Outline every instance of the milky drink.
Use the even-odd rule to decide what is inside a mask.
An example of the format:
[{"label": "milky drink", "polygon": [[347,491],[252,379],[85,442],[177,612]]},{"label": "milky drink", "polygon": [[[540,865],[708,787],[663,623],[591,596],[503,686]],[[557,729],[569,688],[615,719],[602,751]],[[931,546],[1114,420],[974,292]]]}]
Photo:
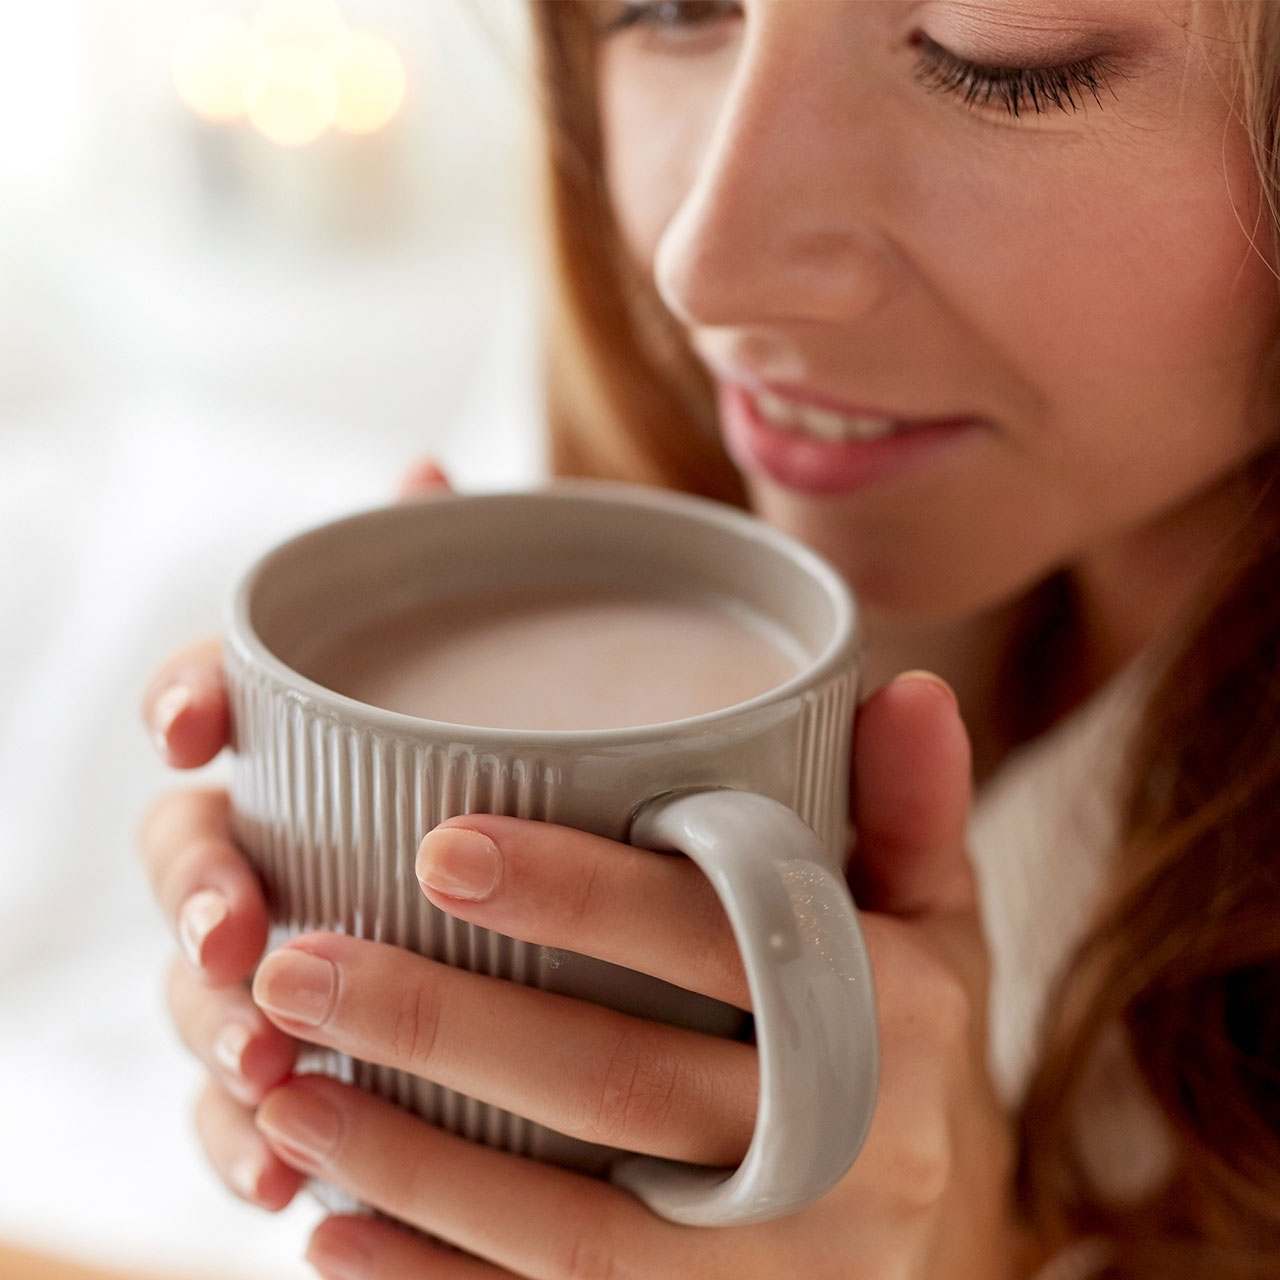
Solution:
[{"label": "milky drink", "polygon": [[678,720],[736,705],[773,689],[798,673],[805,657],[789,635],[741,605],[600,587],[478,594],[423,603],[357,627],[331,640],[299,664],[302,672],[320,684],[363,703],[422,718],[499,729],[546,731],[613,729]]}]

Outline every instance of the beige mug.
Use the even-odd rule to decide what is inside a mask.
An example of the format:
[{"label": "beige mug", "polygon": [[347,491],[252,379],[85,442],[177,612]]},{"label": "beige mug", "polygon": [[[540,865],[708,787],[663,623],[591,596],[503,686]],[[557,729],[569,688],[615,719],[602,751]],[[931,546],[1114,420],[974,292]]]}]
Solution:
[{"label": "beige mug", "polygon": [[[848,1171],[865,1138],[877,1095],[878,1045],[871,971],[844,873],[851,741],[859,655],[856,607],[840,575],[806,547],[749,515],[705,500],[634,486],[576,483],[528,493],[442,496],[349,517],[302,534],[270,552],[249,571],[234,595],[225,661],[233,708],[233,807],[236,836],[264,879],[278,940],[304,930],[329,929],[400,945],[443,962],[710,1033],[756,1039],[760,1070],[757,1122],[748,1152],[737,1169],[709,1169],[591,1146],[416,1077],[325,1051],[313,1065],[404,1106],[446,1130],[520,1154],[608,1175],[667,1219],[690,1225],[727,1225],[777,1217],[821,1197]],[[387,711],[335,693],[299,672],[319,637],[377,619],[404,604],[566,589],[607,591],[622,586],[746,611],[785,633],[803,659],[796,674],[756,698],[685,719],[621,729],[533,731],[447,723]],[[745,964],[753,1015],[588,957],[528,944],[455,920],[426,901],[415,876],[415,855],[422,835],[449,817],[479,812],[550,821],[692,859],[709,878],[724,905]]]}]

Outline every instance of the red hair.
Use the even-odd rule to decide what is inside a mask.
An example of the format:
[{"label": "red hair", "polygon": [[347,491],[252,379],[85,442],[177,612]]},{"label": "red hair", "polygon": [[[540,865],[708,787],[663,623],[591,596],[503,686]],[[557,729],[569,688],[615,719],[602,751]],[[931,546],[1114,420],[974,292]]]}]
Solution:
[{"label": "red hair", "polygon": [[[1257,511],[1191,617],[1144,714],[1130,758],[1122,842],[1107,898],[1062,983],[1021,1117],[1021,1199],[1029,1221],[1049,1245],[1100,1233],[1115,1243],[1114,1280],[1163,1280],[1193,1275],[1225,1280],[1274,1280],[1280,1273],[1280,492],[1274,453],[1255,464]],[[590,6],[565,0],[534,0],[533,15],[546,92],[554,311],[549,353],[551,452],[557,474],[636,479],[741,503],[743,487],[718,442],[710,383],[682,334],[626,252],[609,203],[596,93],[596,43]],[[1142,1204],[1115,1206],[1093,1185],[1077,1145],[1072,1116],[1101,1036],[1123,1027],[1139,1077],[1165,1118],[1176,1151],[1172,1179]],[[1280,3],[1240,6],[1243,91],[1263,185],[1280,224]]]}]

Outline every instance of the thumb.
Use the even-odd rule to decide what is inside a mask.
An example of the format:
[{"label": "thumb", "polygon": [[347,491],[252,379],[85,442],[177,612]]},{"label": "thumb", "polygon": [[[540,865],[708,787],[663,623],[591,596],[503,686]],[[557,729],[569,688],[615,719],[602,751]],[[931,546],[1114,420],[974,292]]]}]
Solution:
[{"label": "thumb", "polygon": [[906,917],[970,911],[977,905],[973,875],[965,853],[965,831],[972,795],[970,743],[953,692],[940,678],[924,672],[908,672],[870,696],[858,712],[854,741],[853,814],[857,842],[849,879],[859,907]]},{"label": "thumb", "polygon": [[413,464],[403,476],[397,495],[400,502],[434,493],[450,492],[452,487],[445,473],[433,460],[425,459]]}]

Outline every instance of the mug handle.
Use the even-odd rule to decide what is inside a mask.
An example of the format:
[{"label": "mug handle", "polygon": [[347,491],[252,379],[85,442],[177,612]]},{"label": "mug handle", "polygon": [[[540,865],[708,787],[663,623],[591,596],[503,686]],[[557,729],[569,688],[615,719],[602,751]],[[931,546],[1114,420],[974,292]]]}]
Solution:
[{"label": "mug handle", "polygon": [[685,854],[706,874],[725,908],[744,962],[754,1017],[759,1059],[759,1096],[755,1130],[748,1150],[737,1170],[712,1169],[653,1157],[628,1157],[615,1165],[611,1177],[664,1219],[691,1226],[728,1226],[778,1218],[823,1196],[848,1172],[864,1142],[877,1097],[879,1056],[875,1000],[869,961],[850,891],[814,832],[789,808],[764,796],[725,789],[660,796],[645,804],[633,818],[628,842],[640,847]]}]

